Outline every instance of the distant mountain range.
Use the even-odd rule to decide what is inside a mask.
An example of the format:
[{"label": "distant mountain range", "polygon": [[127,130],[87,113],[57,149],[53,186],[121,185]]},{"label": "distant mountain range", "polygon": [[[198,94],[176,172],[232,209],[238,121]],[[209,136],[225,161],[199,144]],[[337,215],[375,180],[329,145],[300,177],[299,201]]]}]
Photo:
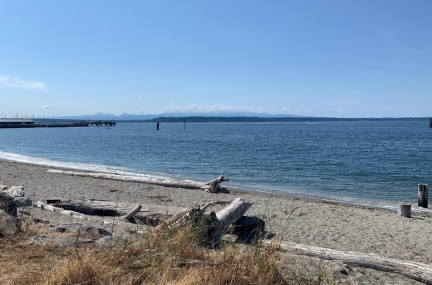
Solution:
[{"label": "distant mountain range", "polygon": [[79,120],[110,120],[121,121],[144,120],[151,120],[156,118],[165,117],[175,118],[182,117],[247,117],[270,118],[299,117],[302,117],[297,115],[287,114],[277,114],[275,115],[263,113],[243,112],[165,112],[158,114],[153,115],[151,114],[143,115],[139,115],[124,113],[120,115],[107,114],[103,113],[99,113],[92,115],[68,116],[56,117],[56,119]]},{"label": "distant mountain range", "polygon": [[388,117],[374,118],[347,118],[319,117],[301,116],[290,114],[277,114],[275,115],[263,113],[243,112],[164,112],[166,113],[141,115],[123,113],[125,114],[118,115],[99,113],[93,115],[71,116],[55,117],[55,120],[50,118],[40,119],[37,121],[45,122],[60,121],[65,122],[88,121],[110,120],[120,122],[134,121],[151,122],[171,122],[176,123],[191,122],[189,123],[198,122],[283,122],[305,122],[328,121],[390,121],[401,120],[405,121],[418,120],[429,120],[429,118],[411,117],[413,118],[392,118]]}]

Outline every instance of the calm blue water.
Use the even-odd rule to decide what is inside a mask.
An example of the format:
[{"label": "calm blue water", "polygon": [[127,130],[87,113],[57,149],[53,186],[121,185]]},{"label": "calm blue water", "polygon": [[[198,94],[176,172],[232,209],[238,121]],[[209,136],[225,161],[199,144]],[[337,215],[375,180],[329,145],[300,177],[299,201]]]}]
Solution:
[{"label": "calm blue water", "polygon": [[432,183],[432,129],[428,128],[427,120],[406,121],[283,123],[189,123],[184,130],[183,124],[162,124],[158,132],[154,124],[142,123],[119,123],[110,130],[105,127],[65,128],[0,129],[0,158],[50,165],[144,176],[153,176],[202,181],[211,180],[222,174],[231,179],[225,186],[251,190],[271,192],[386,207],[394,207],[397,202],[406,201],[416,203],[418,183]]}]

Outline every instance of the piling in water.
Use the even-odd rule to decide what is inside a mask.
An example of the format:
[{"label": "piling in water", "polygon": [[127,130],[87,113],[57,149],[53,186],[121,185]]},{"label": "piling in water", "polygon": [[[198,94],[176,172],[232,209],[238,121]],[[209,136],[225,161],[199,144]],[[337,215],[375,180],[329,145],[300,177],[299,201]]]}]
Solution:
[{"label": "piling in water", "polygon": [[418,205],[419,207],[428,208],[428,184],[418,184]]}]

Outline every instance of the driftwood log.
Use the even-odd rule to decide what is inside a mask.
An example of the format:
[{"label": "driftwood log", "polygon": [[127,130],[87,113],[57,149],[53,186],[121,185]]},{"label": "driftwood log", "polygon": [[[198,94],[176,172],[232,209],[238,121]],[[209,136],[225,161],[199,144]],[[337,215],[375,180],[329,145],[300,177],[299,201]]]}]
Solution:
[{"label": "driftwood log", "polygon": [[218,248],[219,246],[220,239],[227,231],[231,225],[241,218],[252,205],[254,203],[244,201],[244,198],[239,197],[231,202],[227,207],[223,209],[216,212],[217,213],[211,212],[210,215],[214,223],[214,227],[211,231],[211,235],[210,237],[212,241],[213,247]]},{"label": "driftwood log", "polygon": [[139,213],[142,208],[142,206],[140,205],[138,205],[134,208],[128,213],[124,216],[121,218],[125,219],[129,219],[133,217],[138,213]]},{"label": "driftwood log", "polygon": [[[395,259],[383,257],[375,254],[370,254],[351,252],[347,252],[313,246],[309,246],[290,242],[274,243],[274,245],[280,250],[292,253],[310,256],[328,260],[338,261],[348,265],[360,267],[371,268],[380,271],[396,273],[421,282],[425,284],[432,285],[432,265],[409,261],[403,261]],[[264,244],[273,244],[273,240],[266,240]]]},{"label": "driftwood log", "polygon": [[138,182],[162,186],[169,187],[181,188],[190,189],[199,189],[214,193],[221,192],[227,193],[229,191],[225,188],[221,187],[220,183],[225,182],[230,180],[222,175],[213,180],[203,183],[188,181],[179,181],[166,179],[129,176],[118,175],[116,174],[103,173],[81,172],[50,169],[46,172],[60,174],[65,174],[75,176],[90,177],[104,179],[109,179],[123,181],[127,181]]},{"label": "driftwood log", "polygon": [[208,203],[198,209],[186,208],[182,210],[170,218],[158,225],[155,229],[155,233],[168,228],[177,228],[182,226],[189,222],[202,236],[202,243],[218,249],[221,236],[226,233],[226,232],[232,224],[241,218],[252,205],[252,203],[244,201],[244,198],[239,197],[231,202],[228,206],[216,212],[211,211],[209,215],[203,215],[206,208],[214,204],[225,203],[223,202],[214,202]]},{"label": "driftwood log", "polygon": [[48,204],[47,204],[41,201],[37,201],[37,202],[33,204],[33,206],[45,210],[73,217],[80,219],[96,222],[97,220],[92,216],[69,210],[64,210],[63,208],[52,206],[54,205]]},{"label": "driftwood log", "polygon": [[[98,223],[102,222],[102,223],[106,225],[119,226],[129,226],[133,225],[128,220],[124,219],[118,219],[104,220],[105,217],[88,215],[78,212],[69,210],[65,210],[62,208],[53,206],[52,204],[46,204],[41,201],[37,201],[33,206],[45,210],[68,216],[76,218],[82,221],[86,221]],[[155,220],[157,221],[151,221],[145,220],[150,224],[155,224],[159,223],[160,219]],[[143,232],[141,229],[139,232]]]},{"label": "driftwood log", "polygon": [[91,200],[63,200],[47,199],[47,204],[66,210],[70,210],[88,215],[105,216],[124,216],[128,214],[131,210],[133,206],[127,203],[119,203],[107,201]]},{"label": "driftwood log", "polygon": [[172,225],[180,219],[192,211],[192,208],[185,208],[168,219],[161,222],[155,229],[156,232],[161,231],[167,228]]},{"label": "driftwood log", "polygon": [[[92,220],[98,219],[101,217],[119,217],[119,221],[127,221],[135,223],[140,223],[155,226],[178,210],[178,207],[167,207],[156,205],[136,205],[128,203],[118,203],[105,201],[89,200],[86,201],[82,200],[62,200],[55,198],[49,198],[46,203],[39,201],[33,204],[36,207],[81,219]],[[112,223],[112,219],[111,222],[106,223]]]}]

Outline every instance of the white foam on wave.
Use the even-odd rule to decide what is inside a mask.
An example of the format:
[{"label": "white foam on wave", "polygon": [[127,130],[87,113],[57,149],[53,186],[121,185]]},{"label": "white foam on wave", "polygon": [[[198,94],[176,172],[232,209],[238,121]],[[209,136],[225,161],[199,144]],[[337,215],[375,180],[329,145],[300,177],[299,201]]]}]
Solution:
[{"label": "white foam on wave", "polygon": [[103,165],[91,164],[75,162],[65,162],[57,161],[47,158],[34,157],[23,155],[11,153],[4,152],[0,151],[0,159],[33,164],[54,167],[64,168],[78,170],[83,170],[96,172],[109,173],[127,176],[133,176],[142,177],[153,178],[174,179],[167,174],[161,173],[157,173],[137,171],[135,170],[122,167],[115,167]]},{"label": "white foam on wave", "polygon": [[[152,178],[173,179],[178,179],[186,181],[196,182],[196,180],[186,179],[177,176],[164,173],[156,173],[140,171],[135,170],[122,167],[115,167],[103,165],[81,163],[77,162],[65,162],[57,161],[47,158],[32,157],[18,154],[4,152],[0,151],[0,159],[46,166],[55,167],[78,170],[83,170],[97,172],[116,174],[126,176],[131,176]],[[237,183],[237,186],[228,186],[231,188],[253,192],[260,192],[264,193],[286,195],[290,197],[306,198],[337,203],[344,203],[354,205],[388,209],[393,210],[397,210],[397,202],[391,201],[387,201],[369,200],[351,197],[326,196],[313,194],[305,196],[303,191],[298,190],[276,189],[278,190],[265,189],[265,187],[244,187],[244,185],[239,186]],[[428,209],[419,210],[419,209],[413,207],[412,212],[432,212],[432,210]]]}]

